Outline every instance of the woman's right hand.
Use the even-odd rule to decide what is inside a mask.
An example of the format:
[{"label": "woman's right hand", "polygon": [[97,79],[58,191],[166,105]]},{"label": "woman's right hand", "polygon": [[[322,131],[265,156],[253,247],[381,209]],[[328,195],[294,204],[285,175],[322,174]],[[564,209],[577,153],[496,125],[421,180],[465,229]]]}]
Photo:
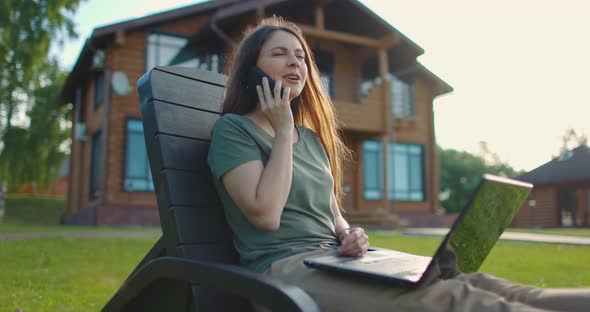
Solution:
[{"label": "woman's right hand", "polygon": [[262,88],[259,84],[256,88],[261,106],[261,111],[270,123],[276,134],[283,132],[290,133],[294,127],[294,120],[290,105],[289,97],[290,91],[290,87],[285,87],[283,94],[280,94],[282,83],[281,79],[276,81],[274,90],[271,90],[268,79],[265,76],[262,80]]}]

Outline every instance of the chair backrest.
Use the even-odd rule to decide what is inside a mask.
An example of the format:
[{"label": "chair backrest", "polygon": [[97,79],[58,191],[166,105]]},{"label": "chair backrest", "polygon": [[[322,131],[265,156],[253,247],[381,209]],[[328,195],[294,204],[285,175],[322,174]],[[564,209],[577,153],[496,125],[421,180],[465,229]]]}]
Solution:
[{"label": "chair backrest", "polygon": [[[227,77],[221,74],[203,70],[177,67],[156,67],[140,78],[138,85],[146,146],[157,197],[166,255],[222,263],[237,264],[237,255],[232,242],[231,232],[226,222],[222,205],[213,186],[211,173],[207,163],[207,156],[211,131],[220,113],[221,102]],[[222,304],[244,304],[237,299],[197,285],[193,285],[193,296],[198,310],[219,310]]]}]

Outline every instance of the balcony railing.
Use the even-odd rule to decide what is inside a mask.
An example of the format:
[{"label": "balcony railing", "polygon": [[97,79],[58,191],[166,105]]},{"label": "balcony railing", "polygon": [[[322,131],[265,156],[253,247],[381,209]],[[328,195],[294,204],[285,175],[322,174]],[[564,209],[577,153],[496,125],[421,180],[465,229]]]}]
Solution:
[{"label": "balcony railing", "polygon": [[361,93],[359,102],[346,101],[335,99],[334,102],[338,117],[342,122],[344,130],[358,131],[378,133],[386,131],[385,121],[386,119],[385,112],[387,111],[385,107],[389,92],[389,86],[384,80],[377,80],[373,85],[365,88]]}]

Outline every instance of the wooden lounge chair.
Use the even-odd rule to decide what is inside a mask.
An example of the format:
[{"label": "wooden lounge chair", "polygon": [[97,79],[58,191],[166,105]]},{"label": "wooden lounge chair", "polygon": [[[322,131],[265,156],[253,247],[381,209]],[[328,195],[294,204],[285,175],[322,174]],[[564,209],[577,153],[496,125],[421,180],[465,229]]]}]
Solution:
[{"label": "wooden lounge chair", "polygon": [[319,311],[315,302],[300,288],[284,284],[274,279],[247,270],[237,265],[237,255],[233,245],[231,231],[226,222],[221,203],[212,184],[212,177],[206,161],[211,131],[219,115],[226,77],[220,74],[203,70],[175,67],[157,67],[141,77],[138,82],[142,118],[148,156],[156,193],[162,230],[162,236],[105,306],[102,311],[252,311],[251,300],[264,305],[274,311]]}]

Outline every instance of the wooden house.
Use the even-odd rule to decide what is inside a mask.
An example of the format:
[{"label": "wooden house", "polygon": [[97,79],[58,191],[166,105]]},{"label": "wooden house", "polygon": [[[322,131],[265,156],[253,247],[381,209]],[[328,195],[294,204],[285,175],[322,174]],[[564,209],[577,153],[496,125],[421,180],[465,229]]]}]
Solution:
[{"label": "wooden house", "polygon": [[529,227],[565,227],[590,226],[590,149],[587,145],[583,144],[574,149],[565,151],[549,162],[529,172],[520,175],[517,179],[529,182],[534,184],[534,188],[525,204],[522,206],[514,220],[512,226]]},{"label": "wooden house", "polygon": [[67,211],[62,219],[69,224],[158,224],[155,195],[146,155],[136,87],[137,78],[155,66],[170,65],[197,67],[223,73],[234,43],[240,39],[244,29],[264,17],[278,15],[298,24],[312,48],[319,67],[324,85],[329,92],[343,126],[346,144],[354,151],[355,159],[345,170],[344,188],[347,193],[343,205],[348,219],[353,223],[369,225],[384,225],[401,217],[410,220],[428,220],[439,207],[438,196],[439,185],[433,113],[433,98],[453,91],[450,86],[415,60],[425,51],[357,0],[217,0],[192,5],[94,29],[82,49],[62,92],[62,102],[74,104],[70,177]]}]

